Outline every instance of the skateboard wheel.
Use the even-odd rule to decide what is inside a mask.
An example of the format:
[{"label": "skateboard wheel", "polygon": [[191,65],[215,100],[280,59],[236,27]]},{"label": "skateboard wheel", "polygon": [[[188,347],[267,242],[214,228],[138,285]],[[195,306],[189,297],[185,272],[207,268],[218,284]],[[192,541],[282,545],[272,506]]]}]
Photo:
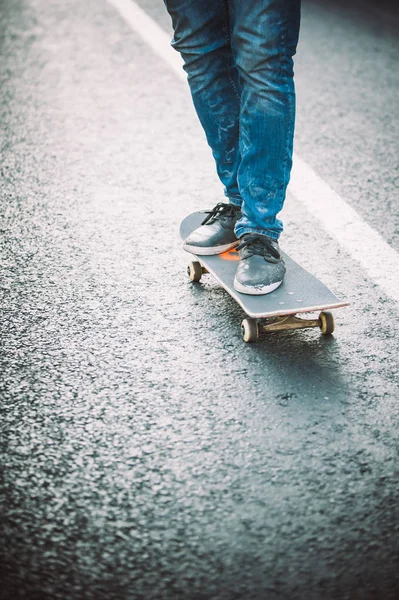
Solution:
[{"label": "skateboard wheel", "polygon": [[190,281],[195,282],[197,282],[201,280],[202,274],[202,268],[201,264],[197,261],[191,261],[187,267],[187,271]]},{"label": "skateboard wheel", "polygon": [[330,312],[324,311],[319,314],[320,326],[321,333],[324,335],[329,335],[333,333],[335,328],[334,318],[332,313]]},{"label": "skateboard wheel", "polygon": [[241,326],[242,337],[244,342],[249,343],[254,342],[259,338],[258,324],[256,319],[248,318],[242,321]]}]

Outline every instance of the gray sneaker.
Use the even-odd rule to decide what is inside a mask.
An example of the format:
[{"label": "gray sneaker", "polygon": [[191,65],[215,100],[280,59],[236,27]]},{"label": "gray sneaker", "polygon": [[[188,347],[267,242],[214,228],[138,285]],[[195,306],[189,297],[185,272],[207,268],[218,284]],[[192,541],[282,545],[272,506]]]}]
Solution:
[{"label": "gray sneaker", "polygon": [[184,250],[199,255],[213,255],[222,253],[236,246],[239,242],[234,232],[235,225],[241,215],[241,209],[233,204],[219,203],[212,210],[206,211],[207,215],[200,227],[193,231],[186,239],[183,244]]},{"label": "gray sneaker", "polygon": [[240,258],[234,282],[234,288],[241,293],[255,295],[261,295],[270,293],[280,286],[283,280],[286,270],[284,262],[280,254],[278,242],[264,235],[252,234],[245,234],[240,240],[237,250],[239,250]]}]

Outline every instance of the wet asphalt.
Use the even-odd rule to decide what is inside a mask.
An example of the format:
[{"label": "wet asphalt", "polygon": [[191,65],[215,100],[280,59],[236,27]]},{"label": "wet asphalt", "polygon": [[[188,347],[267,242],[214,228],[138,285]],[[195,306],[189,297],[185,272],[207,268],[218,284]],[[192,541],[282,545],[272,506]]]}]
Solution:
[{"label": "wet asphalt", "polygon": [[[194,286],[185,277],[186,256],[180,249],[177,231],[184,214],[222,200],[210,154],[192,108],[187,88],[125,23],[105,0],[5,0],[1,1],[1,270],[2,318],[1,391],[0,598],[30,599],[151,600],[394,599],[399,593],[398,454],[398,309],[292,196],[287,197],[283,249],[353,304],[336,312],[337,334],[326,339],[313,330],[272,334],[255,345],[244,345],[240,333],[241,309],[209,278]],[[399,246],[398,214],[397,9],[392,3],[306,1],[297,64],[298,112],[296,149],[396,250]],[[170,26],[162,2],[142,0],[141,5],[165,28]]]}]

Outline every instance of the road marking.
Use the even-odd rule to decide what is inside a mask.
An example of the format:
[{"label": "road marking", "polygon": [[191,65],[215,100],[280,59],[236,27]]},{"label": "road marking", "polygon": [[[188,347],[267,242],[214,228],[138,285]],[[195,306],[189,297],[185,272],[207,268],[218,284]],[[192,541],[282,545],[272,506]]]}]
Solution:
[{"label": "road marking", "polygon": [[[324,181],[314,171],[311,167],[295,154],[289,191],[297,201],[301,202],[319,221],[325,230],[357,261],[372,280],[392,299],[399,303],[399,254],[385,242],[381,235],[366,223],[355,210]],[[108,0],[128,24],[172,69],[181,80],[186,81],[186,75],[182,68],[183,63],[181,57],[170,45],[170,36],[132,0]]]},{"label": "road marking", "polygon": [[399,302],[399,254],[387,244],[378,232],[368,225],[350,205],[323,180],[316,174],[312,168],[299,157],[295,155],[289,191],[298,200],[319,220],[324,228],[348,253],[351,257],[357,261],[372,280],[392,299]]},{"label": "road marking", "polygon": [[182,68],[183,62],[178,52],[173,49],[170,44],[171,38],[153,19],[132,0],[107,0],[115,8],[132,29],[141,36],[141,37],[153,50],[157,54],[172,68],[180,79],[186,81],[186,75]]}]

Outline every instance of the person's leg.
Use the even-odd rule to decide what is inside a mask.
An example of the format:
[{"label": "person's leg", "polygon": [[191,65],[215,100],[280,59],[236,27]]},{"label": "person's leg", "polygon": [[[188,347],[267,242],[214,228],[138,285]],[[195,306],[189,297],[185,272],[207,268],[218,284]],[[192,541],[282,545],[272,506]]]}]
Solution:
[{"label": "person's leg", "polygon": [[238,72],[241,93],[240,130],[240,163],[237,176],[239,189],[242,197],[242,217],[236,222],[235,230],[240,243],[237,247],[240,257],[234,282],[235,289],[245,294],[267,294],[276,289],[282,282],[285,275],[285,266],[277,241],[282,230],[282,223],[277,217],[283,205],[291,169],[295,112],[295,96],[293,76],[293,59],[298,39],[300,16],[300,0],[229,0],[229,10],[232,50]]},{"label": "person's leg", "polygon": [[227,0],[165,0],[166,7],[172,19],[174,34],[172,45],[182,55],[195,108],[214,156],[218,175],[225,188],[225,194],[233,205],[241,206],[241,198],[237,183],[237,172],[240,160],[239,151],[239,132],[240,94],[238,76],[230,46],[230,30]]},{"label": "person's leg", "polygon": [[238,70],[241,95],[240,128],[240,162],[238,172],[238,184],[243,201],[242,216],[236,225],[237,237],[250,233],[259,233],[277,240],[282,230],[282,223],[276,218],[284,203],[292,162],[293,140],[295,112],[295,96],[292,58],[295,53],[298,39],[300,18],[300,0],[229,0],[229,13],[231,33],[231,42],[235,63]]}]

